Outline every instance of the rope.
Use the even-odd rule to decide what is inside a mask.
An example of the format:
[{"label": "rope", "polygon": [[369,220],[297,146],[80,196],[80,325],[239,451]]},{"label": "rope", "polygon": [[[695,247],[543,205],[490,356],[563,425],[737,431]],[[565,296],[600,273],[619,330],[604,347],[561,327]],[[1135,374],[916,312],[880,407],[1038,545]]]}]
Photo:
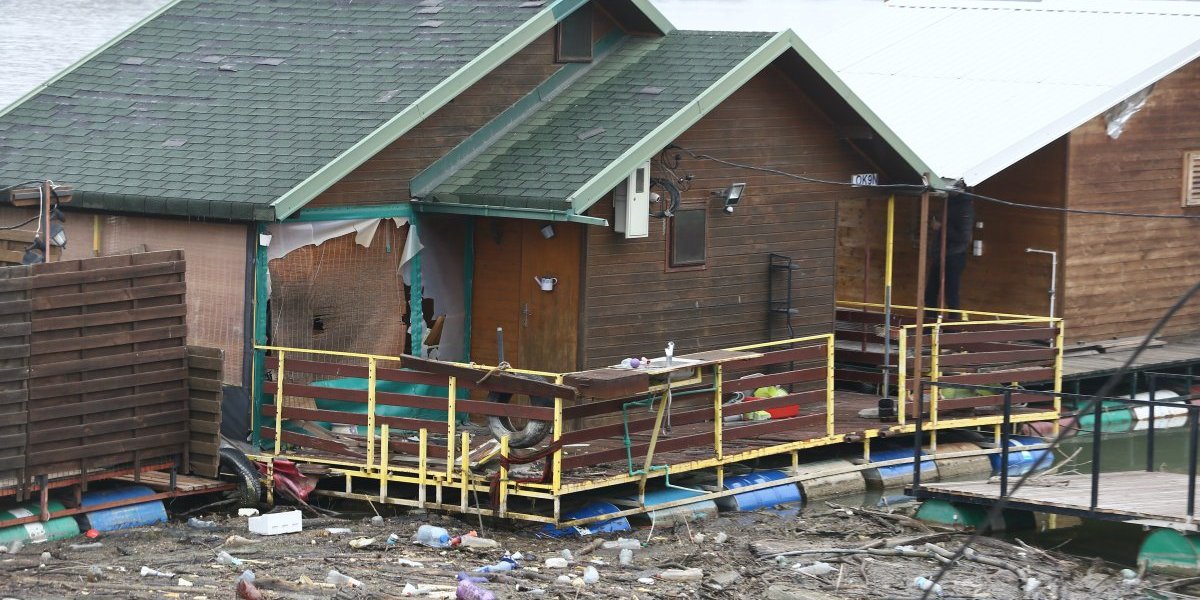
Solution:
[{"label": "rope", "polygon": [[475,383],[479,386],[496,373],[506,371],[512,367],[507,361],[501,361],[500,364],[492,368]]}]

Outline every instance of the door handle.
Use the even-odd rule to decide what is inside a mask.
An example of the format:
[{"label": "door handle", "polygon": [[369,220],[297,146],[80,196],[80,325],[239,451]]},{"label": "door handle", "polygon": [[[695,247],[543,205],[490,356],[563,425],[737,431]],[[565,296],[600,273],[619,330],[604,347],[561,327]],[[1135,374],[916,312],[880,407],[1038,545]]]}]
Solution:
[{"label": "door handle", "polygon": [[521,310],[521,319],[522,327],[528,327],[529,318],[532,313],[529,308],[529,303],[523,303]]}]

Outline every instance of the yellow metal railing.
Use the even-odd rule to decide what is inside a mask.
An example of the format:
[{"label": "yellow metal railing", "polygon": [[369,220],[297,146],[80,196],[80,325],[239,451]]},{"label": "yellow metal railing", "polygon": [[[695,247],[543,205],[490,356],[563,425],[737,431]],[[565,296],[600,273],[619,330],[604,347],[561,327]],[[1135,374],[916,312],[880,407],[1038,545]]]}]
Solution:
[{"label": "yellow metal railing", "polygon": [[[1053,366],[1053,388],[1055,392],[1061,392],[1064,342],[1064,323],[1063,318],[972,310],[925,308],[926,316],[933,319],[921,325],[922,335],[930,340],[929,347],[928,380],[936,385],[944,375],[940,369],[941,339],[944,327],[954,327],[956,331],[1000,325],[1045,325],[1055,330],[1052,346],[1055,351]],[[901,425],[906,422],[908,395],[920,373],[909,375],[907,366],[909,349],[907,339],[916,337],[917,324],[910,324],[893,327],[888,322],[884,327],[884,335],[898,338],[897,387],[898,421]],[[849,301],[839,301],[836,305],[840,308],[882,312],[886,308],[884,304]],[[936,432],[938,402],[941,395],[940,388],[934,384],[930,389],[930,420]],[[915,313],[919,307],[902,305],[892,305],[890,310]],[[1055,413],[1061,412],[1061,399],[1055,396],[1053,403]]]}]

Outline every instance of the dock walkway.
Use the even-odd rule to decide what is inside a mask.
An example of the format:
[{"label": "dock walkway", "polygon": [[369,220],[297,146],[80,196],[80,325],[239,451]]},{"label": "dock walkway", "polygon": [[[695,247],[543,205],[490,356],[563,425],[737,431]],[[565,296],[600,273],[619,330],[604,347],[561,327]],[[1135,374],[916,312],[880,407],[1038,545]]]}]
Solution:
[{"label": "dock walkway", "polygon": [[[1062,514],[1126,522],[1156,527],[1165,527],[1186,532],[1200,531],[1194,519],[1188,516],[1188,475],[1160,472],[1133,471],[1102,473],[1096,509],[1091,508],[1091,475],[1056,475],[1032,478],[1015,493],[1010,493],[1008,508],[1055,514]],[[984,482],[935,483],[908,492],[917,497],[991,506],[1000,498],[1000,483]],[[1012,477],[1009,482],[1010,490],[1018,478]]]}]

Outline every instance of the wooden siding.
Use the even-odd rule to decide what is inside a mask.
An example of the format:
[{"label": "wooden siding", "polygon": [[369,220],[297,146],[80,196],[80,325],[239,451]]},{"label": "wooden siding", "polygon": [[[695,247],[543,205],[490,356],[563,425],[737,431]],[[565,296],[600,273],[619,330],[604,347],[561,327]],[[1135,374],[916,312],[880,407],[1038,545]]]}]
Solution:
[{"label": "wooden siding", "polygon": [[[781,316],[774,318],[768,331],[768,255],[773,252],[792,256],[799,267],[792,283],[795,335],[832,332],[835,274],[835,227],[838,201],[867,198],[868,191],[819,185],[685,157],[676,172],[696,176],[689,191],[683,192],[682,205],[707,207],[707,261],[704,269],[668,272],[664,221],[651,219],[649,238],[628,241],[611,229],[588,228],[584,309],[584,367],[606,366],[632,354],[659,355],[667,341],[674,340],[680,354],[766,340],[770,333],[777,339],[786,334]],[[773,66],[757,76],[676,140],[677,145],[724,159],[836,180],[848,180],[849,174],[873,170],[839,139],[833,126],[785,76]],[[733,182],[746,182],[745,196],[732,216],[723,212],[723,191]],[[612,219],[611,196],[594,206],[588,214]],[[656,164],[654,177],[667,176]]]},{"label": "wooden siding", "polygon": [[[523,49],[388,147],[367,161],[312,201],[308,206],[357,205],[401,202],[411,198],[409,184],[411,179],[443,156],[482,126],[496,117],[558,70],[562,65],[555,62],[554,32],[551,30]],[[594,11],[595,17],[594,34],[598,38],[619,26],[600,9]]]},{"label": "wooden siding", "polygon": [[[976,222],[983,222],[983,229],[974,229],[974,238],[983,242],[983,256],[969,256],[961,288],[963,308],[997,312],[1038,315],[1048,314],[1048,295],[1051,261],[1047,255],[1026,253],[1027,248],[1062,251],[1063,218],[1060,212],[1016,208],[975,200]],[[882,302],[886,235],[886,199],[841,203],[838,227],[839,270],[838,277],[838,300]],[[1062,206],[1065,186],[1066,138],[1052,143],[977,186],[975,191],[982,195],[1041,206]],[[919,232],[919,196],[897,196],[894,250],[893,303],[913,306],[924,298],[916,289]],[[941,199],[931,200],[931,214],[941,217]],[[864,294],[864,272],[869,273]],[[939,238],[931,236],[930,243],[939,243]]]},{"label": "wooden siding", "polygon": [[[1200,221],[1124,218],[1068,214],[1066,232],[1065,296],[1068,340],[1087,341],[1143,335],[1182,293],[1200,277],[1200,262],[1194,255]],[[1200,214],[1197,208],[1181,208],[1183,156],[1186,152],[1200,150],[1200,61],[1195,61],[1158,82],[1145,107],[1131,118],[1121,136],[1114,141],[1106,135],[1103,117],[1094,118],[1070,134],[1068,204],[1071,208],[1163,214]],[[1166,326],[1165,336],[1194,335],[1200,326],[1200,303],[1194,299]]]}]

